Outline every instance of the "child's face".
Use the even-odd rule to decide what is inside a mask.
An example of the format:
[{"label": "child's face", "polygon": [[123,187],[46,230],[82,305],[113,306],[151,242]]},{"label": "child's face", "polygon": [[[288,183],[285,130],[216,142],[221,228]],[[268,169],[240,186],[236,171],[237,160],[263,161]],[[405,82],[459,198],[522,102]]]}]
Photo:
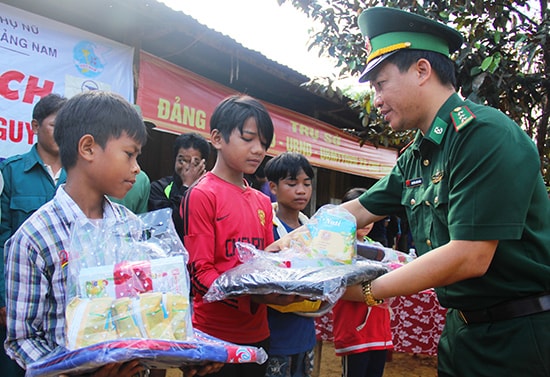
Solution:
[{"label": "child's face", "polygon": [[192,148],[180,148],[176,157],[174,169],[175,172],[178,176],[183,177],[183,171],[189,164],[198,165],[202,159],[200,151],[191,147]]},{"label": "child's face", "polygon": [[293,210],[300,211],[304,209],[308,204],[312,194],[312,185],[311,178],[302,170],[298,173],[295,180],[290,177],[282,178],[276,185],[274,182],[270,182],[270,187],[272,191],[276,195],[279,206],[288,208]]},{"label": "child's face", "polygon": [[229,139],[228,143],[222,142],[222,147],[220,151],[223,159],[226,166],[234,171],[246,174],[254,174],[265,157],[266,151],[264,147],[265,141],[260,138],[257,125],[255,119],[251,117],[244,122],[242,135],[238,129],[234,129]]},{"label": "child's face", "polygon": [[43,119],[42,123],[40,124],[35,120],[32,121],[33,132],[37,137],[37,141],[39,148],[45,151],[49,154],[54,155],[59,155],[59,148],[57,144],[54,139],[54,131],[55,121],[57,113],[54,113]]},{"label": "child's face", "polygon": [[357,239],[362,240],[363,240],[363,237],[368,235],[372,229],[374,225],[374,223],[371,223],[366,226],[362,228],[357,229]]},{"label": "child's face", "polygon": [[141,144],[137,142],[125,133],[118,138],[112,138],[108,140],[104,149],[98,146],[95,148],[97,155],[94,159],[95,164],[95,179],[98,183],[103,194],[107,194],[116,198],[123,198],[132,187],[140,170],[137,158],[141,152]]}]

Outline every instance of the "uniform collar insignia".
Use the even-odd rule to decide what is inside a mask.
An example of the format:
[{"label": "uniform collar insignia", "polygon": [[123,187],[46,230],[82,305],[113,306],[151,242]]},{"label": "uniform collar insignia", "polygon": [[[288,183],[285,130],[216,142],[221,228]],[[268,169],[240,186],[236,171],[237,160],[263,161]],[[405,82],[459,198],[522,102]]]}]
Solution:
[{"label": "uniform collar insignia", "polygon": [[433,142],[438,145],[441,144],[443,137],[448,126],[447,122],[438,117],[437,117],[431,127],[427,136],[427,138],[431,140]]}]

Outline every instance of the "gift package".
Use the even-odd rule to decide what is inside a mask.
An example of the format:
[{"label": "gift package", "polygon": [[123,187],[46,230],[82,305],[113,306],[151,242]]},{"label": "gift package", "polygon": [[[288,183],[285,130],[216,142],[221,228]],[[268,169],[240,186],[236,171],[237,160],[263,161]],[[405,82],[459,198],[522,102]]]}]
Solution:
[{"label": "gift package", "polygon": [[65,347],[60,346],[46,357],[27,366],[26,375],[30,377],[38,376],[45,377],[89,373],[108,363],[120,363],[137,359],[147,368],[174,368],[211,362],[232,363],[264,363],[267,359],[267,354],[262,348],[232,344],[210,336],[192,328],[189,289],[189,277],[187,269],[188,254],[174,228],[170,209],[166,208],[127,218],[122,221],[101,220],[97,221],[83,220],[72,227],[67,268],[67,286],[65,316]]},{"label": "gift package", "polygon": [[351,264],[356,254],[355,247],[356,221],[354,216],[342,207],[330,204],[321,207],[305,225],[303,229],[295,232],[292,236],[291,248],[301,250],[301,254],[307,257],[313,261],[324,260],[329,260],[345,264]]},{"label": "gift package", "polygon": [[389,270],[382,262],[356,257],[356,224],[354,216],[342,207],[331,205],[322,206],[304,227],[288,235],[288,246],[276,253],[257,250],[254,246],[244,243],[236,243],[241,264],[223,273],[215,280],[204,297],[204,301],[211,302],[235,296],[251,294],[265,295],[274,293],[299,295],[305,298],[303,302],[284,307],[270,306],[282,312],[292,312],[308,316],[318,316],[327,312],[343,294],[347,286],[374,279]]},{"label": "gift package", "polygon": [[102,221],[94,224],[87,221],[75,224],[71,234],[70,260],[68,265],[66,325],[66,346],[70,351],[104,341],[125,338],[141,338],[171,340],[187,340],[193,337],[190,312],[189,283],[186,267],[188,255],[175,231],[170,216],[170,209],[148,212],[147,214],[121,222]]}]

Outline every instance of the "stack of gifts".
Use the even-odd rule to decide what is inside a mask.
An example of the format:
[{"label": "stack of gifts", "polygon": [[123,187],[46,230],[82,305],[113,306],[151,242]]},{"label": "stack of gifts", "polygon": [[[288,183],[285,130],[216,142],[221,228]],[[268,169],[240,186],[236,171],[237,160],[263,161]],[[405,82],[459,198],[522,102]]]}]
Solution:
[{"label": "stack of gifts", "polygon": [[174,228],[170,209],[161,209],[127,219],[121,222],[97,221],[84,221],[73,226],[71,235],[67,279],[67,290],[65,315],[66,329],[65,347],[61,347],[47,357],[28,366],[26,376],[56,376],[60,374],[88,373],[106,364],[115,362],[120,363],[138,358],[145,367],[166,369],[201,364],[208,362],[235,363],[253,362],[264,363],[268,356],[262,348],[240,346],[219,340],[192,328],[189,292],[189,277],[187,269],[188,254]]}]

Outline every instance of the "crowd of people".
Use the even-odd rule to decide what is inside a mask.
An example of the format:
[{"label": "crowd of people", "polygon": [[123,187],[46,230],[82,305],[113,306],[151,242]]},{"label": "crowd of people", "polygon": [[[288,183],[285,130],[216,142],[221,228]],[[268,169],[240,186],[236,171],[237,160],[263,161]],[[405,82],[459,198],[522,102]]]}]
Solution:
[{"label": "crowd of people", "polygon": [[[311,198],[314,170],[306,158],[298,153],[285,152],[263,164],[275,131],[269,113],[260,101],[247,95],[233,95],[219,102],[210,119],[210,141],[195,133],[178,136],[174,144],[174,174],[152,182],[136,161],[150,132],[135,107],[117,94],[95,90],[66,99],[54,93],[44,97],[34,106],[32,124],[37,140],[30,152],[1,161],[0,251],[4,259],[0,289],[0,333],[5,346],[0,353],[3,376],[24,376],[25,366],[53,352],[65,339],[66,260],[62,251],[68,249],[70,226],[80,219],[126,219],[153,209],[172,208],[174,226],[189,254],[193,327],[228,342],[261,347],[270,355],[266,363],[223,364],[212,363],[184,368],[185,376],[204,375],[235,377],[308,377],[313,371],[315,332],[313,319],[278,309],[304,300],[295,294],[245,295],[207,304],[202,298],[217,277],[240,263],[235,251],[235,242],[251,242],[257,249],[277,252],[290,243],[294,233],[309,220],[302,212]],[[420,16],[392,8],[378,7],[365,10],[357,20],[370,51],[362,81],[370,81],[376,92],[374,104],[394,130],[419,130],[414,141],[401,155],[392,171],[368,190],[352,189],[340,204],[356,218],[359,242],[373,242],[404,214],[419,258],[372,281],[350,286],[334,309],[335,350],[342,359],[342,377],[382,377],[387,350],[392,348],[386,299],[435,287],[440,303],[449,309],[438,351],[438,376],[549,376],[550,364],[550,206],[535,146],[521,128],[501,112],[459,98],[451,54],[462,46],[462,36],[454,29]],[[124,363],[111,363],[96,370],[92,376],[133,376],[145,372],[138,359]],[[246,178],[257,174],[264,192],[252,188]],[[211,147],[217,152],[213,168],[205,170]]]}]

